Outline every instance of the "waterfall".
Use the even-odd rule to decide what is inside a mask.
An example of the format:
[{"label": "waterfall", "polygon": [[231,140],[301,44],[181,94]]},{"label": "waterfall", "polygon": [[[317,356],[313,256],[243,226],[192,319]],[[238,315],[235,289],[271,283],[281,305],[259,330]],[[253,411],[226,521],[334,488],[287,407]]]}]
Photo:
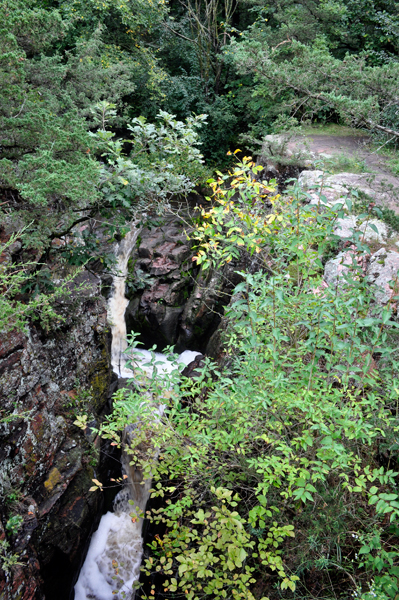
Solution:
[{"label": "waterfall", "polygon": [[[143,513],[150,495],[151,479],[143,482],[142,473],[130,465],[129,454],[122,452],[122,471],[126,478],[125,486],[114,499],[114,512],[108,512],[102,517],[97,531],[93,534],[88,552],[75,587],[75,600],[133,600],[135,595],[132,587],[139,579],[143,548],[142,531],[143,519],[130,516],[136,507],[139,513]],[[132,378],[132,373],[125,365],[129,358],[150,376],[153,368],[146,365],[151,358],[151,352],[135,349],[129,356],[124,353],[127,348],[125,312],[129,300],[125,297],[125,286],[129,257],[136,243],[140,230],[134,225],[119,245],[116,252],[117,260],[117,272],[113,279],[113,286],[108,305],[108,318],[112,334],[111,361],[113,370],[119,377]],[[156,353],[157,371],[158,378],[176,368],[162,353]],[[199,353],[185,350],[179,357],[179,362],[188,365]],[[123,441],[128,444],[134,437],[134,427],[128,425],[123,434]]]},{"label": "waterfall", "polygon": [[[130,459],[127,453],[123,452],[122,461],[122,473],[127,476],[125,487],[119,492],[114,501],[114,512],[107,512],[101,519],[98,529],[93,535],[88,552],[77,583],[75,587],[75,600],[113,600],[130,600],[134,599],[133,583],[139,580],[141,562],[143,550],[142,530],[143,518],[132,517],[131,513],[140,514],[144,512],[149,496],[151,480],[147,480],[142,485],[142,475],[140,470],[135,469],[129,465]],[[129,443],[132,431],[127,427],[124,433],[124,441]],[[133,501],[133,505],[129,504],[129,500]]]},{"label": "waterfall", "polygon": [[132,227],[121,242],[117,250],[117,271],[113,278],[113,289],[108,304],[108,320],[110,324],[112,336],[111,359],[112,368],[118,376],[131,377],[131,371],[126,372],[124,368],[127,359],[124,353],[127,347],[127,336],[125,316],[125,311],[129,302],[125,295],[125,286],[128,269],[128,264],[129,258],[137,240],[140,230],[134,223]]}]

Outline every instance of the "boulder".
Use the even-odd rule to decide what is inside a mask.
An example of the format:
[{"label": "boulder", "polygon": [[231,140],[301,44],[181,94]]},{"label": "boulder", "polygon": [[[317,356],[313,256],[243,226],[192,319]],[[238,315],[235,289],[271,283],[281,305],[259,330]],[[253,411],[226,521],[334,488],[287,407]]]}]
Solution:
[{"label": "boulder", "polygon": [[178,268],[179,265],[175,262],[171,260],[164,256],[158,256],[152,263],[150,269],[150,274],[157,276],[165,275]]},{"label": "boulder", "polygon": [[[371,256],[369,266],[367,270],[367,277],[369,282],[377,286],[375,293],[375,299],[378,304],[384,305],[388,303],[393,293],[398,294],[398,285],[399,253],[382,248]],[[390,282],[396,282],[395,287],[395,291],[389,286]]]},{"label": "boulder", "polygon": [[293,147],[289,147],[293,137],[292,133],[271,134],[264,137],[261,149],[257,157],[256,165],[260,165],[264,168],[257,176],[258,179],[265,180],[276,179],[277,183],[284,188],[286,180],[294,177],[298,177],[301,166],[312,165],[314,156],[309,150],[305,140],[301,140]]},{"label": "boulder", "polygon": [[276,157],[291,156],[293,151],[288,151],[288,147],[289,137],[285,134],[272,134],[264,136],[263,141],[261,152],[261,156],[268,157]]},{"label": "boulder", "polygon": [[344,240],[352,238],[357,231],[360,235],[360,239],[365,242],[374,242],[385,243],[388,237],[388,230],[387,226],[383,221],[376,219],[372,219],[360,221],[358,217],[354,215],[349,215],[343,218],[338,218],[333,233]]},{"label": "boulder", "polygon": [[330,286],[338,286],[342,287],[345,283],[345,276],[349,275],[349,274],[353,268],[353,262],[355,258],[355,254],[353,250],[340,252],[335,258],[331,259],[326,263],[324,273],[324,281]]},{"label": "boulder", "polygon": [[176,246],[168,255],[169,258],[176,262],[180,264],[192,254],[191,248],[188,246],[183,244],[183,245]]},{"label": "boulder", "polygon": [[182,372],[182,375],[185,377],[194,379],[199,377],[200,373],[196,370],[204,367],[204,362],[205,356],[201,354],[198,354],[193,361],[190,362],[185,368]]},{"label": "boulder", "polygon": [[159,246],[157,246],[154,252],[155,257],[165,257],[169,256],[172,251],[176,248],[176,242],[167,241],[165,242]]},{"label": "boulder", "polygon": [[389,195],[382,185],[374,181],[374,177],[369,174],[342,173],[330,175],[320,170],[304,170],[300,175],[298,180],[304,191],[308,192],[310,203],[314,205],[319,203],[319,197],[316,193],[321,192],[326,197],[326,206],[332,206],[337,203],[344,203],[345,198],[354,190],[378,204],[384,204],[390,200]]},{"label": "boulder", "polygon": [[362,255],[357,256],[355,247],[351,247],[350,249],[339,253],[335,258],[328,261],[325,266],[324,277],[325,282],[330,286],[337,286],[341,287],[345,285],[345,276],[352,271],[354,276],[367,277],[367,281],[375,286],[375,290],[373,296],[374,301],[379,305],[386,305],[394,293],[398,296],[398,290],[399,252],[389,250],[382,248],[369,257]]},{"label": "boulder", "polygon": [[154,253],[154,249],[159,242],[162,241],[162,233],[158,231],[155,231],[152,236],[149,236],[142,240],[139,246],[138,251],[138,256],[141,258],[152,259]]}]

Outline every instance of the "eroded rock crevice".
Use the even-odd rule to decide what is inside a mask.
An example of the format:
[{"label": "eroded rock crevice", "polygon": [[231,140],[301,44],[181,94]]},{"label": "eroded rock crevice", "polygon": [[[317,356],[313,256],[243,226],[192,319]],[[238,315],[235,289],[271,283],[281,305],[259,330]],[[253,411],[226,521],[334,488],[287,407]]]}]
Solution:
[{"label": "eroded rock crevice", "polygon": [[189,238],[192,228],[177,220],[155,228],[142,230],[138,243],[131,256],[129,263],[129,275],[127,285],[127,294],[130,299],[126,312],[127,332],[135,331],[146,349],[156,344],[159,351],[170,345],[179,353],[187,349],[198,350],[204,352],[209,339],[219,324],[224,308],[228,303],[237,278],[232,267],[203,272],[193,260],[196,252]]},{"label": "eroded rock crevice", "polygon": [[[0,573],[0,598],[5,600],[68,599],[92,532],[101,516],[103,500],[100,493],[88,493],[93,477],[110,476],[111,467],[100,460],[100,442],[91,429],[99,424],[111,393],[117,387],[116,376],[111,386],[110,341],[106,304],[96,285],[86,297],[72,299],[65,323],[49,333],[32,326],[28,334],[13,332],[0,340],[0,392],[2,399],[0,419],[0,491],[2,498],[0,526],[0,540],[11,539],[10,551],[17,554],[21,564],[13,567],[13,576],[6,570]],[[224,333],[229,319],[223,316],[235,287],[240,281],[239,271],[253,272],[261,268],[256,259],[243,252],[241,258],[218,269],[204,271],[196,265],[192,237],[193,225],[171,216],[158,226],[142,229],[129,259],[126,292],[129,303],[125,315],[128,333],[136,332],[145,349],[156,345],[159,352],[171,344],[179,354],[186,349],[199,351],[217,360],[222,358]],[[364,277],[376,287],[375,303],[385,306],[390,300],[392,291],[389,285],[399,266],[398,238],[384,222],[374,219],[361,220],[355,213],[336,220],[337,254],[325,263],[324,285],[341,285],[345,274],[356,259],[350,240],[356,233],[372,246],[371,253],[360,266]],[[375,189],[366,175],[346,174],[328,175],[316,170],[303,170],[305,165],[284,165],[265,157],[266,177],[275,177],[280,185],[289,176],[302,172],[299,181],[311,204],[318,204],[321,190],[330,206],[355,191],[379,204],[390,203],[386,189]],[[90,428],[84,434],[74,424],[77,414],[89,413]],[[9,522],[16,514],[23,518],[15,532],[10,534]]]}]

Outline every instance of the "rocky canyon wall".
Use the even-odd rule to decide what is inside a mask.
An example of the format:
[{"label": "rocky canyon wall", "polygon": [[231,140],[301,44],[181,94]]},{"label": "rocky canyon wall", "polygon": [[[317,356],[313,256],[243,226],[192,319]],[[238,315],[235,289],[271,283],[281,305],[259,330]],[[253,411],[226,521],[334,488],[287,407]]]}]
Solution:
[{"label": "rocky canyon wall", "polygon": [[[32,326],[28,334],[13,332],[0,338],[0,482],[1,504],[0,539],[0,600],[62,599],[68,597],[73,575],[78,567],[90,531],[100,511],[101,494],[88,492],[93,477],[98,477],[99,461],[99,441],[91,433],[83,434],[73,423],[78,413],[90,413],[91,425],[95,426],[106,403],[111,376],[109,353],[110,342],[106,318],[106,304],[92,281],[90,289],[82,298],[72,296],[65,301],[66,320],[55,330],[48,332]],[[19,564],[10,568],[13,557]]]}]

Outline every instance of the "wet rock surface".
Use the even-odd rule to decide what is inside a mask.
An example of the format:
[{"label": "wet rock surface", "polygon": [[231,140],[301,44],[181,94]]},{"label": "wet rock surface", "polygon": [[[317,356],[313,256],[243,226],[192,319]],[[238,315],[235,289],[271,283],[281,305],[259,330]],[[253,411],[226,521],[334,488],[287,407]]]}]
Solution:
[{"label": "wet rock surface", "polygon": [[126,313],[127,330],[141,334],[139,338],[146,348],[157,345],[158,350],[162,350],[168,345],[175,345],[177,353],[187,349],[204,351],[210,337],[220,322],[224,306],[228,304],[233,287],[240,280],[235,273],[238,265],[229,265],[222,270],[202,272],[191,258],[196,254],[188,237],[192,230],[181,222],[172,220],[160,227],[142,230],[138,246],[132,254],[130,261],[130,273],[129,278],[133,286],[128,285],[127,294],[130,300]]},{"label": "wet rock surface", "polygon": [[[105,301],[95,294],[65,306],[66,320],[58,330],[46,332],[32,325],[28,334],[13,332],[0,338],[0,464],[1,524],[0,539],[6,539],[9,548],[3,549],[0,559],[0,596],[3,600],[68,599],[73,575],[79,563],[90,531],[100,510],[100,494],[88,492],[92,478],[98,476],[99,460],[99,442],[79,430],[73,423],[79,413],[91,413],[95,424],[106,401],[111,377]],[[17,555],[19,564],[11,568],[6,566],[10,555]],[[10,525],[17,516],[18,526],[11,530]]]}]

